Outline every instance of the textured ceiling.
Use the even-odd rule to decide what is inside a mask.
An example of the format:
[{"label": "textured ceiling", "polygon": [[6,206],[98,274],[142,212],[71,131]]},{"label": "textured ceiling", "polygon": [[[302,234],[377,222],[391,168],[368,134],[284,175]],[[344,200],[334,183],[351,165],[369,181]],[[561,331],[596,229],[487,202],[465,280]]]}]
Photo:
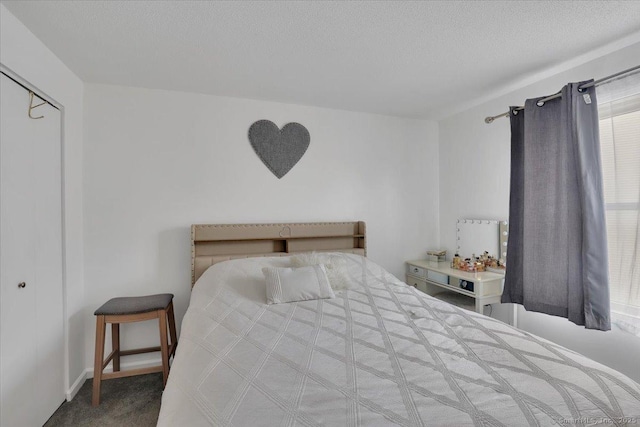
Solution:
[{"label": "textured ceiling", "polygon": [[577,1],[310,2],[85,1],[3,1],[7,8],[85,81],[90,82],[175,90],[260,99],[401,116],[436,118],[473,100],[482,98],[527,75],[546,69],[640,30],[640,1]]}]

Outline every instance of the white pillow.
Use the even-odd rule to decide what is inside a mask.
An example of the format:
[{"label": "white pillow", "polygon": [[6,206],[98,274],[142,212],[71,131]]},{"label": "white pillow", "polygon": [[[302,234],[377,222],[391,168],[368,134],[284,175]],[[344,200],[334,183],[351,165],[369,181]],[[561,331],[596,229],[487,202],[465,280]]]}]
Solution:
[{"label": "white pillow", "polygon": [[318,299],[335,298],[335,295],[330,286],[324,265],[314,265],[300,268],[286,268],[266,267],[261,269],[266,279],[266,286],[267,304],[273,304]]},{"label": "white pillow", "polygon": [[294,267],[299,267],[323,264],[326,268],[327,277],[331,286],[334,291],[344,290],[353,288],[353,282],[349,277],[347,270],[347,260],[338,254],[310,252],[312,253],[302,253],[292,257],[291,262]]}]

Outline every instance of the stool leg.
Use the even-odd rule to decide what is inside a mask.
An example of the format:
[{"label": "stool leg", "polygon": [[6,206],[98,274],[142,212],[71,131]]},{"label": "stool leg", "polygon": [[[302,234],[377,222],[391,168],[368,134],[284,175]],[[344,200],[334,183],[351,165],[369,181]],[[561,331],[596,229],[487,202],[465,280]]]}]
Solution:
[{"label": "stool leg", "polygon": [[120,371],[120,351],[119,328],[119,323],[111,323],[112,337],[112,350],[115,351],[113,359],[113,371],[115,372]]},{"label": "stool leg", "polygon": [[169,355],[168,348],[167,325],[167,314],[165,310],[158,310],[159,324],[162,360],[163,376],[163,385],[167,385],[166,384],[168,378],[169,370]]},{"label": "stool leg", "polygon": [[98,406],[100,401],[100,393],[103,361],[104,355],[105,333],[106,324],[104,315],[98,315],[96,322],[96,341],[95,345],[94,368],[93,386],[92,405],[94,406]]},{"label": "stool leg", "polygon": [[171,302],[169,306],[168,317],[169,325],[169,329],[171,341],[172,348],[171,353],[169,356],[170,357],[175,354],[176,349],[177,345],[177,339],[176,332],[175,319],[173,303]]}]

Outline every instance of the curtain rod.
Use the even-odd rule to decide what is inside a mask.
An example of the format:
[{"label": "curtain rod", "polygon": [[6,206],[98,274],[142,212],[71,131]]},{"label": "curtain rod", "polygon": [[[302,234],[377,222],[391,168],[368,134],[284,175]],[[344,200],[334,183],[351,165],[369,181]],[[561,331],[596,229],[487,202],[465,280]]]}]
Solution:
[{"label": "curtain rod", "polygon": [[[640,65],[633,67],[611,75],[595,81],[579,86],[579,90],[585,89],[590,87],[599,85],[607,82],[623,75],[631,73],[636,71],[640,71]],[[505,112],[505,113],[494,116],[489,116],[485,118],[485,123],[489,124],[493,122],[497,118],[507,117],[510,115],[510,111]],[[556,93],[556,94],[540,99],[537,104],[541,106],[547,101],[562,97],[561,92]],[[519,111],[524,110],[524,107],[516,107],[513,111]]]}]

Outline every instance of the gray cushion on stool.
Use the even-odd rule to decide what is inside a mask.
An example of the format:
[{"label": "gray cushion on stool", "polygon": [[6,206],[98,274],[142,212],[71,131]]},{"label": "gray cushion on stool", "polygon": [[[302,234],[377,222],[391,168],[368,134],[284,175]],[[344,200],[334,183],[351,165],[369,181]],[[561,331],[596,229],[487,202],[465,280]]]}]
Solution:
[{"label": "gray cushion on stool", "polygon": [[121,297],[111,299],[95,311],[94,315],[120,315],[137,314],[149,312],[157,310],[166,309],[171,302],[174,294],[157,294],[155,295],[137,297]]}]

